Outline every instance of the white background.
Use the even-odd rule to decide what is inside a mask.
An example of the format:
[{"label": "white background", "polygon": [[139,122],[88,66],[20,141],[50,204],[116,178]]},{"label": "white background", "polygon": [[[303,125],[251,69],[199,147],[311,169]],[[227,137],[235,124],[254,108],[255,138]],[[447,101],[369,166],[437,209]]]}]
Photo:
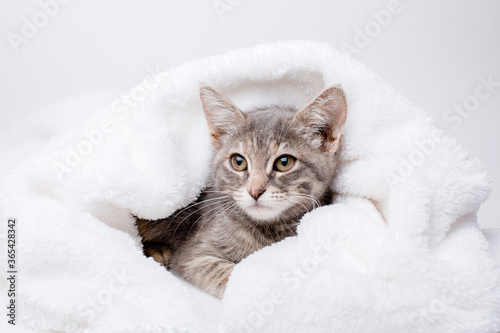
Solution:
[{"label": "white background", "polygon": [[[0,130],[4,130],[31,112],[70,96],[93,90],[130,88],[147,75],[146,68],[155,67],[165,70],[187,61],[265,42],[295,39],[316,39],[338,46],[345,43],[355,46],[359,29],[364,30],[374,22],[373,12],[389,9],[389,1],[265,0],[223,0],[219,1],[232,7],[220,16],[214,8],[215,0],[180,1],[154,0],[67,0],[34,36],[16,49],[9,40],[9,32],[22,36],[23,17],[30,21],[41,11],[40,1],[0,1]],[[479,221],[483,227],[499,227],[500,187],[499,124],[500,86],[487,98],[456,128],[442,118],[447,109],[473,95],[481,77],[492,75],[494,82],[500,82],[500,0],[457,1],[447,0],[400,0],[399,13],[391,15],[389,24],[376,33],[355,57],[377,73],[410,100],[429,112],[440,125],[486,165],[493,183],[493,195],[480,210]],[[45,3],[57,0],[41,0]]]}]

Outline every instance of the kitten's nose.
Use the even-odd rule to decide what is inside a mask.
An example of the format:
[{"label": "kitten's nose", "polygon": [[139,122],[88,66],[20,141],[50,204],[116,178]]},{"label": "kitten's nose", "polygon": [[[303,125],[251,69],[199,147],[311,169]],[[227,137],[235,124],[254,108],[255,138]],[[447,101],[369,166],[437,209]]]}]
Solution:
[{"label": "kitten's nose", "polygon": [[262,194],[266,191],[266,189],[258,188],[252,188],[248,190],[249,194],[257,201]]}]

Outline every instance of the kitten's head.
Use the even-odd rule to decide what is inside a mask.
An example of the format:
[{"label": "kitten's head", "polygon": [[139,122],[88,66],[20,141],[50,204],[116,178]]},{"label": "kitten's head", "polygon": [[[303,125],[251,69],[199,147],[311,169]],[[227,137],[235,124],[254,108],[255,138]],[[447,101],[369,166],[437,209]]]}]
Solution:
[{"label": "kitten's head", "polygon": [[338,87],[331,87],[323,91],[307,106],[298,112],[292,108],[272,106],[243,113],[216,89],[206,85],[201,85],[200,95],[215,152],[212,168],[212,189],[236,202],[235,206],[255,222],[275,221],[285,218],[299,217],[319,204],[325,204],[331,194],[330,185],[333,179],[336,164],[335,153],[339,148],[345,125],[347,108],[344,92]]}]

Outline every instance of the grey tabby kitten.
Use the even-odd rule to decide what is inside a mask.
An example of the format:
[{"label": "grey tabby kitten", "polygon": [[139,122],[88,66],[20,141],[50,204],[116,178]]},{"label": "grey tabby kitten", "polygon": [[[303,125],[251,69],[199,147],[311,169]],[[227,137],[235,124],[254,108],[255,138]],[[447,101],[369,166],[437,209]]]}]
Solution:
[{"label": "grey tabby kitten", "polygon": [[222,298],[229,277],[235,265],[253,252],[287,237],[296,235],[296,228],[302,216],[315,207],[331,203],[332,193],[330,186],[333,180],[336,163],[335,153],[339,148],[346,120],[347,106],[343,91],[338,87],[330,87],[319,94],[307,107],[297,113],[293,108],[273,106],[243,113],[215,88],[203,85],[200,90],[201,101],[210,132],[214,154],[211,169],[211,184],[201,194],[196,202],[164,219],[153,221],[137,219],[137,225],[144,247],[144,252],[176,274],[216,297]]}]

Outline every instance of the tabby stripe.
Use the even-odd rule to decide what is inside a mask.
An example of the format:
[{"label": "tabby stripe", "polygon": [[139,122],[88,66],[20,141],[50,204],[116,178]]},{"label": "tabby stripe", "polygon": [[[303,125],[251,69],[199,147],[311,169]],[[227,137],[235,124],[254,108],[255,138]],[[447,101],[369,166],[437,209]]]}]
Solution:
[{"label": "tabby stripe", "polygon": [[309,169],[318,181],[324,181],[322,176],[318,169],[312,164],[306,161],[302,161],[301,159],[301,164],[305,167]]}]

